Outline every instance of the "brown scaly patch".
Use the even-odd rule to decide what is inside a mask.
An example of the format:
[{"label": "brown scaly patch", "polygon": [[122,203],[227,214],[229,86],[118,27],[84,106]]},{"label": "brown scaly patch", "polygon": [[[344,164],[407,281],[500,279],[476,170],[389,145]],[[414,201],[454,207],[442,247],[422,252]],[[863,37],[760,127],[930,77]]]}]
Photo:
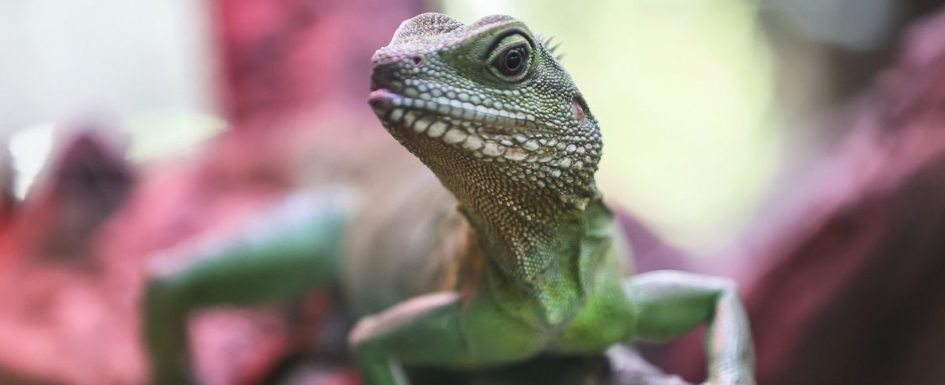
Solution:
[{"label": "brown scaly patch", "polygon": [[479,246],[477,232],[464,220],[457,230],[458,234],[455,235],[456,242],[450,242],[453,247],[450,251],[453,256],[442,281],[440,289],[445,291],[458,290],[463,307],[466,307],[479,286],[483,259],[482,252]]},{"label": "brown scaly patch", "polygon": [[462,306],[466,307],[479,286],[483,262],[482,250],[479,246],[477,233],[472,227],[467,225],[466,228],[465,247],[458,257],[459,271],[458,269],[459,289]]}]

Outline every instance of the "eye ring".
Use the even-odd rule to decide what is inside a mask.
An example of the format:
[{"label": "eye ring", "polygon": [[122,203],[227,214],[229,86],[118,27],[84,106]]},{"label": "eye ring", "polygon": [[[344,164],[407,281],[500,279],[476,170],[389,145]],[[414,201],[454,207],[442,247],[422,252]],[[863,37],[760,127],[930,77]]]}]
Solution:
[{"label": "eye ring", "polygon": [[499,80],[509,83],[517,83],[523,81],[528,75],[534,65],[535,43],[529,34],[517,28],[511,28],[498,34],[485,52],[483,59],[486,68]]},{"label": "eye ring", "polygon": [[527,71],[530,64],[530,57],[527,43],[522,43],[507,48],[500,52],[496,58],[491,63],[494,69],[499,73],[504,76],[514,80],[519,80]]}]

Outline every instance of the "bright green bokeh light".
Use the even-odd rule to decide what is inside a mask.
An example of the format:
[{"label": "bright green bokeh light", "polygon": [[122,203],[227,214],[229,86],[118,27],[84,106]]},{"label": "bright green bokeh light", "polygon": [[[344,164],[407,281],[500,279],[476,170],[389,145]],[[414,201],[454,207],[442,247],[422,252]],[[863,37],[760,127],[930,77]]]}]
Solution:
[{"label": "bright green bokeh light", "polygon": [[182,153],[186,151],[223,131],[227,123],[222,119],[211,115],[189,111],[164,111],[159,113],[143,114],[136,114],[122,121],[122,125],[132,138],[132,143],[129,152],[129,157],[133,160],[139,162],[161,157]]},{"label": "bright green bokeh light", "polygon": [[781,132],[775,131],[770,107],[773,95],[771,55],[757,27],[756,9],[752,2],[735,0],[620,1],[614,0],[587,2],[526,0],[514,1],[442,1],[445,11],[467,22],[489,13],[507,13],[524,20],[536,33],[551,32],[562,45],[564,63],[581,89],[602,126],[606,144],[599,179],[607,196],[634,211],[668,238],[691,248],[716,248],[728,242],[752,216],[780,158]]}]

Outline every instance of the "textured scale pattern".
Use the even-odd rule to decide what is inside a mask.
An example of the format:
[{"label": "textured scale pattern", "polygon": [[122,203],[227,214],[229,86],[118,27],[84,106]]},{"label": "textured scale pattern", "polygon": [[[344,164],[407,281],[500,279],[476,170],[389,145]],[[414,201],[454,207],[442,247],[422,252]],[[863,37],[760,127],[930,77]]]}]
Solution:
[{"label": "textured scale pattern", "polygon": [[[467,26],[442,14],[423,14],[403,22],[389,45],[379,50],[373,58],[376,69],[372,83],[371,105],[389,132],[431,169],[460,202],[464,213],[477,230],[484,234],[482,246],[486,254],[505,271],[543,291],[536,295],[552,297],[579,295],[577,277],[558,277],[556,272],[574,271],[564,265],[573,262],[575,244],[559,237],[563,234],[577,234],[581,225],[563,220],[584,209],[589,201],[599,197],[594,178],[602,148],[599,128],[580,94],[545,42],[535,38],[522,23],[508,16],[487,17]],[[527,69],[522,80],[509,81],[495,72],[489,59],[500,50],[503,39],[527,41]]]}]

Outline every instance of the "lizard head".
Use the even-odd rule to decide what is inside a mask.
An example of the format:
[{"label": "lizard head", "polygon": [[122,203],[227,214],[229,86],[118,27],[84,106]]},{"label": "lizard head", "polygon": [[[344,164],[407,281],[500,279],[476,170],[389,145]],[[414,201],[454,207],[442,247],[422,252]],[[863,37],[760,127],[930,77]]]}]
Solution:
[{"label": "lizard head", "polygon": [[507,16],[489,16],[467,26],[443,14],[426,13],[404,21],[388,46],[379,49],[372,58],[374,66],[369,103],[389,132],[434,171],[445,185],[462,198],[457,184],[506,181],[518,189],[539,192],[552,191],[566,201],[578,200],[595,194],[593,177],[601,153],[601,138],[597,123],[570,77],[544,42],[536,38],[522,22]]},{"label": "lizard head", "polygon": [[442,14],[426,13],[404,21],[395,33],[391,42],[374,54],[369,103],[391,135],[427,165],[457,198],[463,211],[480,234],[480,242],[505,270],[527,280],[534,279],[548,264],[548,250],[573,246],[560,236],[562,227],[583,215],[589,202],[599,196],[594,179],[602,147],[600,131],[582,96],[547,44],[534,36],[522,22],[507,16],[490,16],[468,25]]}]

